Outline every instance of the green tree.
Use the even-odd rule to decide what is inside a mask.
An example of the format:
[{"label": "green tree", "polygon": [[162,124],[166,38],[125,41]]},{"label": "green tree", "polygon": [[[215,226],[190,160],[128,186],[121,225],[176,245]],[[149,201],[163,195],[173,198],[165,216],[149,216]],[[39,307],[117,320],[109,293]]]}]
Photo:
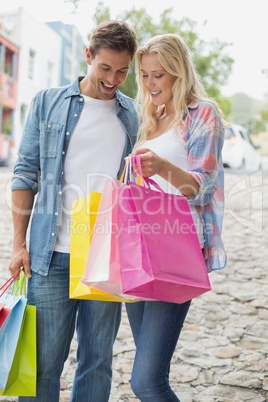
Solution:
[{"label": "green tree", "polygon": [[[231,72],[232,68],[233,60],[226,51],[229,44],[218,40],[207,42],[200,38],[197,31],[197,23],[189,18],[183,18],[180,20],[173,18],[173,8],[165,9],[160,16],[160,21],[156,24],[144,8],[137,9],[134,6],[131,10],[125,11],[116,18],[127,22],[135,31],[140,45],[144,44],[149,38],[155,35],[166,33],[176,33],[183,37],[192,53],[195,66],[202,80],[209,97],[213,98],[218,102],[227,119],[231,111],[231,103],[228,99],[221,96],[220,89],[226,82]],[[135,76],[134,61],[132,61],[127,81],[121,87],[122,92],[132,97],[136,97],[137,88]],[[110,13],[108,8],[103,6],[103,2],[99,2],[93,19],[96,24],[104,20],[110,19]]]},{"label": "green tree", "polygon": [[254,132],[257,134],[262,131],[266,131],[267,126],[268,122],[268,109],[267,109],[260,111],[260,119],[254,121]]},{"label": "green tree", "polygon": [[[101,22],[106,21],[111,19],[110,13],[110,9],[107,7],[105,7],[103,2],[101,1],[99,2],[98,2],[95,13],[93,17],[93,21],[95,22],[96,26],[100,24]],[[94,29],[93,29],[89,36],[89,40],[90,38],[90,37]]]},{"label": "green tree", "polygon": [[268,109],[261,111],[261,117],[263,121],[268,122]]},{"label": "green tree", "polygon": [[80,0],[64,0],[66,4],[67,3],[72,4],[74,7],[73,11],[72,12],[72,13],[76,13],[76,11],[77,11]]}]

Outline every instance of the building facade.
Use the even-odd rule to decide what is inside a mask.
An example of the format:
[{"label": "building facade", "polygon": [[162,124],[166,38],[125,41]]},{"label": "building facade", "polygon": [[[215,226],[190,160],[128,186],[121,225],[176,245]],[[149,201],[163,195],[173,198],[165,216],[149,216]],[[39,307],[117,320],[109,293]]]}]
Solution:
[{"label": "building facade", "polygon": [[70,83],[74,80],[77,75],[84,74],[86,68],[83,64],[85,58],[84,45],[83,40],[76,27],[70,25],[66,25],[60,22],[46,23],[39,22],[22,7],[13,11],[0,14],[0,22],[3,33],[10,43],[15,43],[18,49],[19,59],[17,56],[17,93],[16,104],[12,120],[12,135],[14,148],[12,153],[9,157],[13,163],[16,158],[18,148],[21,138],[25,121],[32,99],[37,92],[45,88],[56,87]]},{"label": "building facade", "polygon": [[74,25],[63,24],[62,22],[58,21],[56,22],[47,22],[46,24],[54,30],[61,38],[61,58],[60,85],[66,85],[73,81],[77,76],[84,75],[86,72],[85,46],[83,42],[82,38],[77,29]]},{"label": "building facade", "polygon": [[14,147],[14,126],[15,114],[17,103],[18,75],[19,47],[10,41],[3,31],[0,24],[0,165],[5,165],[12,156],[12,150]]}]

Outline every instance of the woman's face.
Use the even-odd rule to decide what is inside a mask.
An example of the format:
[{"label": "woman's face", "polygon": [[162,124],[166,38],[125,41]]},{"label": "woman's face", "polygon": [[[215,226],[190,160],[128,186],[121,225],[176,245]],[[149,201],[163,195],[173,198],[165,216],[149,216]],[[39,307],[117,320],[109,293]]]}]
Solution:
[{"label": "woman's face", "polygon": [[158,106],[165,105],[166,107],[170,104],[172,104],[173,97],[173,93],[172,89],[177,77],[167,72],[159,62],[157,54],[150,54],[146,55],[143,55],[141,59],[141,69],[142,81],[145,88],[147,88],[151,95],[151,99],[154,105]]}]

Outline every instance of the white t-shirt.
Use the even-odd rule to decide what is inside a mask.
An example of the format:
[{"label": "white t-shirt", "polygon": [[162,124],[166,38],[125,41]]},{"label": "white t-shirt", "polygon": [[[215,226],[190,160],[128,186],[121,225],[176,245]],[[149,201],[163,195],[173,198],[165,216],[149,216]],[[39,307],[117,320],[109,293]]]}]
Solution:
[{"label": "white t-shirt", "polygon": [[82,198],[90,192],[102,192],[105,181],[110,177],[116,178],[119,170],[122,156],[125,145],[125,134],[123,126],[116,114],[116,99],[105,101],[84,96],[84,106],[79,119],[71,137],[65,161],[64,172],[63,206],[59,230],[55,247],[55,251],[70,253],[70,232],[71,210],[73,201],[77,199]]},{"label": "white t-shirt", "polygon": [[[150,140],[146,140],[139,148],[147,148],[151,150],[161,157],[168,160],[174,165],[184,170],[185,172],[189,170],[187,154],[181,134],[179,129],[177,129],[177,136],[173,128],[165,133],[155,138]],[[195,206],[189,204],[190,209],[196,229],[201,248],[203,248],[205,243],[204,238],[204,232],[203,225],[200,218],[199,214]],[[181,195],[183,194],[166,180],[158,175],[154,175],[149,178],[154,180],[161,188],[165,193]]]}]

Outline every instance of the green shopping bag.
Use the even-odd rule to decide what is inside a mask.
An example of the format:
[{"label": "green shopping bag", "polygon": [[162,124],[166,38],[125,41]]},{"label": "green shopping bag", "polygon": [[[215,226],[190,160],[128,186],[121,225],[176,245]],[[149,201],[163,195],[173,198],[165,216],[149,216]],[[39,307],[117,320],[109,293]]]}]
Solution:
[{"label": "green shopping bag", "polygon": [[16,350],[11,368],[5,389],[6,390],[0,390],[0,395],[11,396],[36,396],[36,307],[34,306],[27,305],[25,310],[24,317]]},{"label": "green shopping bag", "polygon": [[[11,396],[36,396],[36,373],[37,369],[36,364],[36,306],[26,305],[22,323],[18,340],[11,368],[9,372],[7,382],[4,390],[0,388],[0,395]],[[26,277],[23,271],[21,271],[18,279],[15,280],[12,294],[15,295],[22,294],[26,295]]]},{"label": "green shopping bag", "polygon": [[[11,309],[9,313],[0,329],[0,389],[5,390],[6,385],[13,361],[22,325],[26,306],[27,302],[26,298],[20,295],[14,294],[9,293],[10,287],[14,280],[14,278],[10,278],[1,288],[0,293],[1,291],[0,299],[1,303],[5,304],[5,308]],[[2,291],[3,287],[5,289]]]}]

